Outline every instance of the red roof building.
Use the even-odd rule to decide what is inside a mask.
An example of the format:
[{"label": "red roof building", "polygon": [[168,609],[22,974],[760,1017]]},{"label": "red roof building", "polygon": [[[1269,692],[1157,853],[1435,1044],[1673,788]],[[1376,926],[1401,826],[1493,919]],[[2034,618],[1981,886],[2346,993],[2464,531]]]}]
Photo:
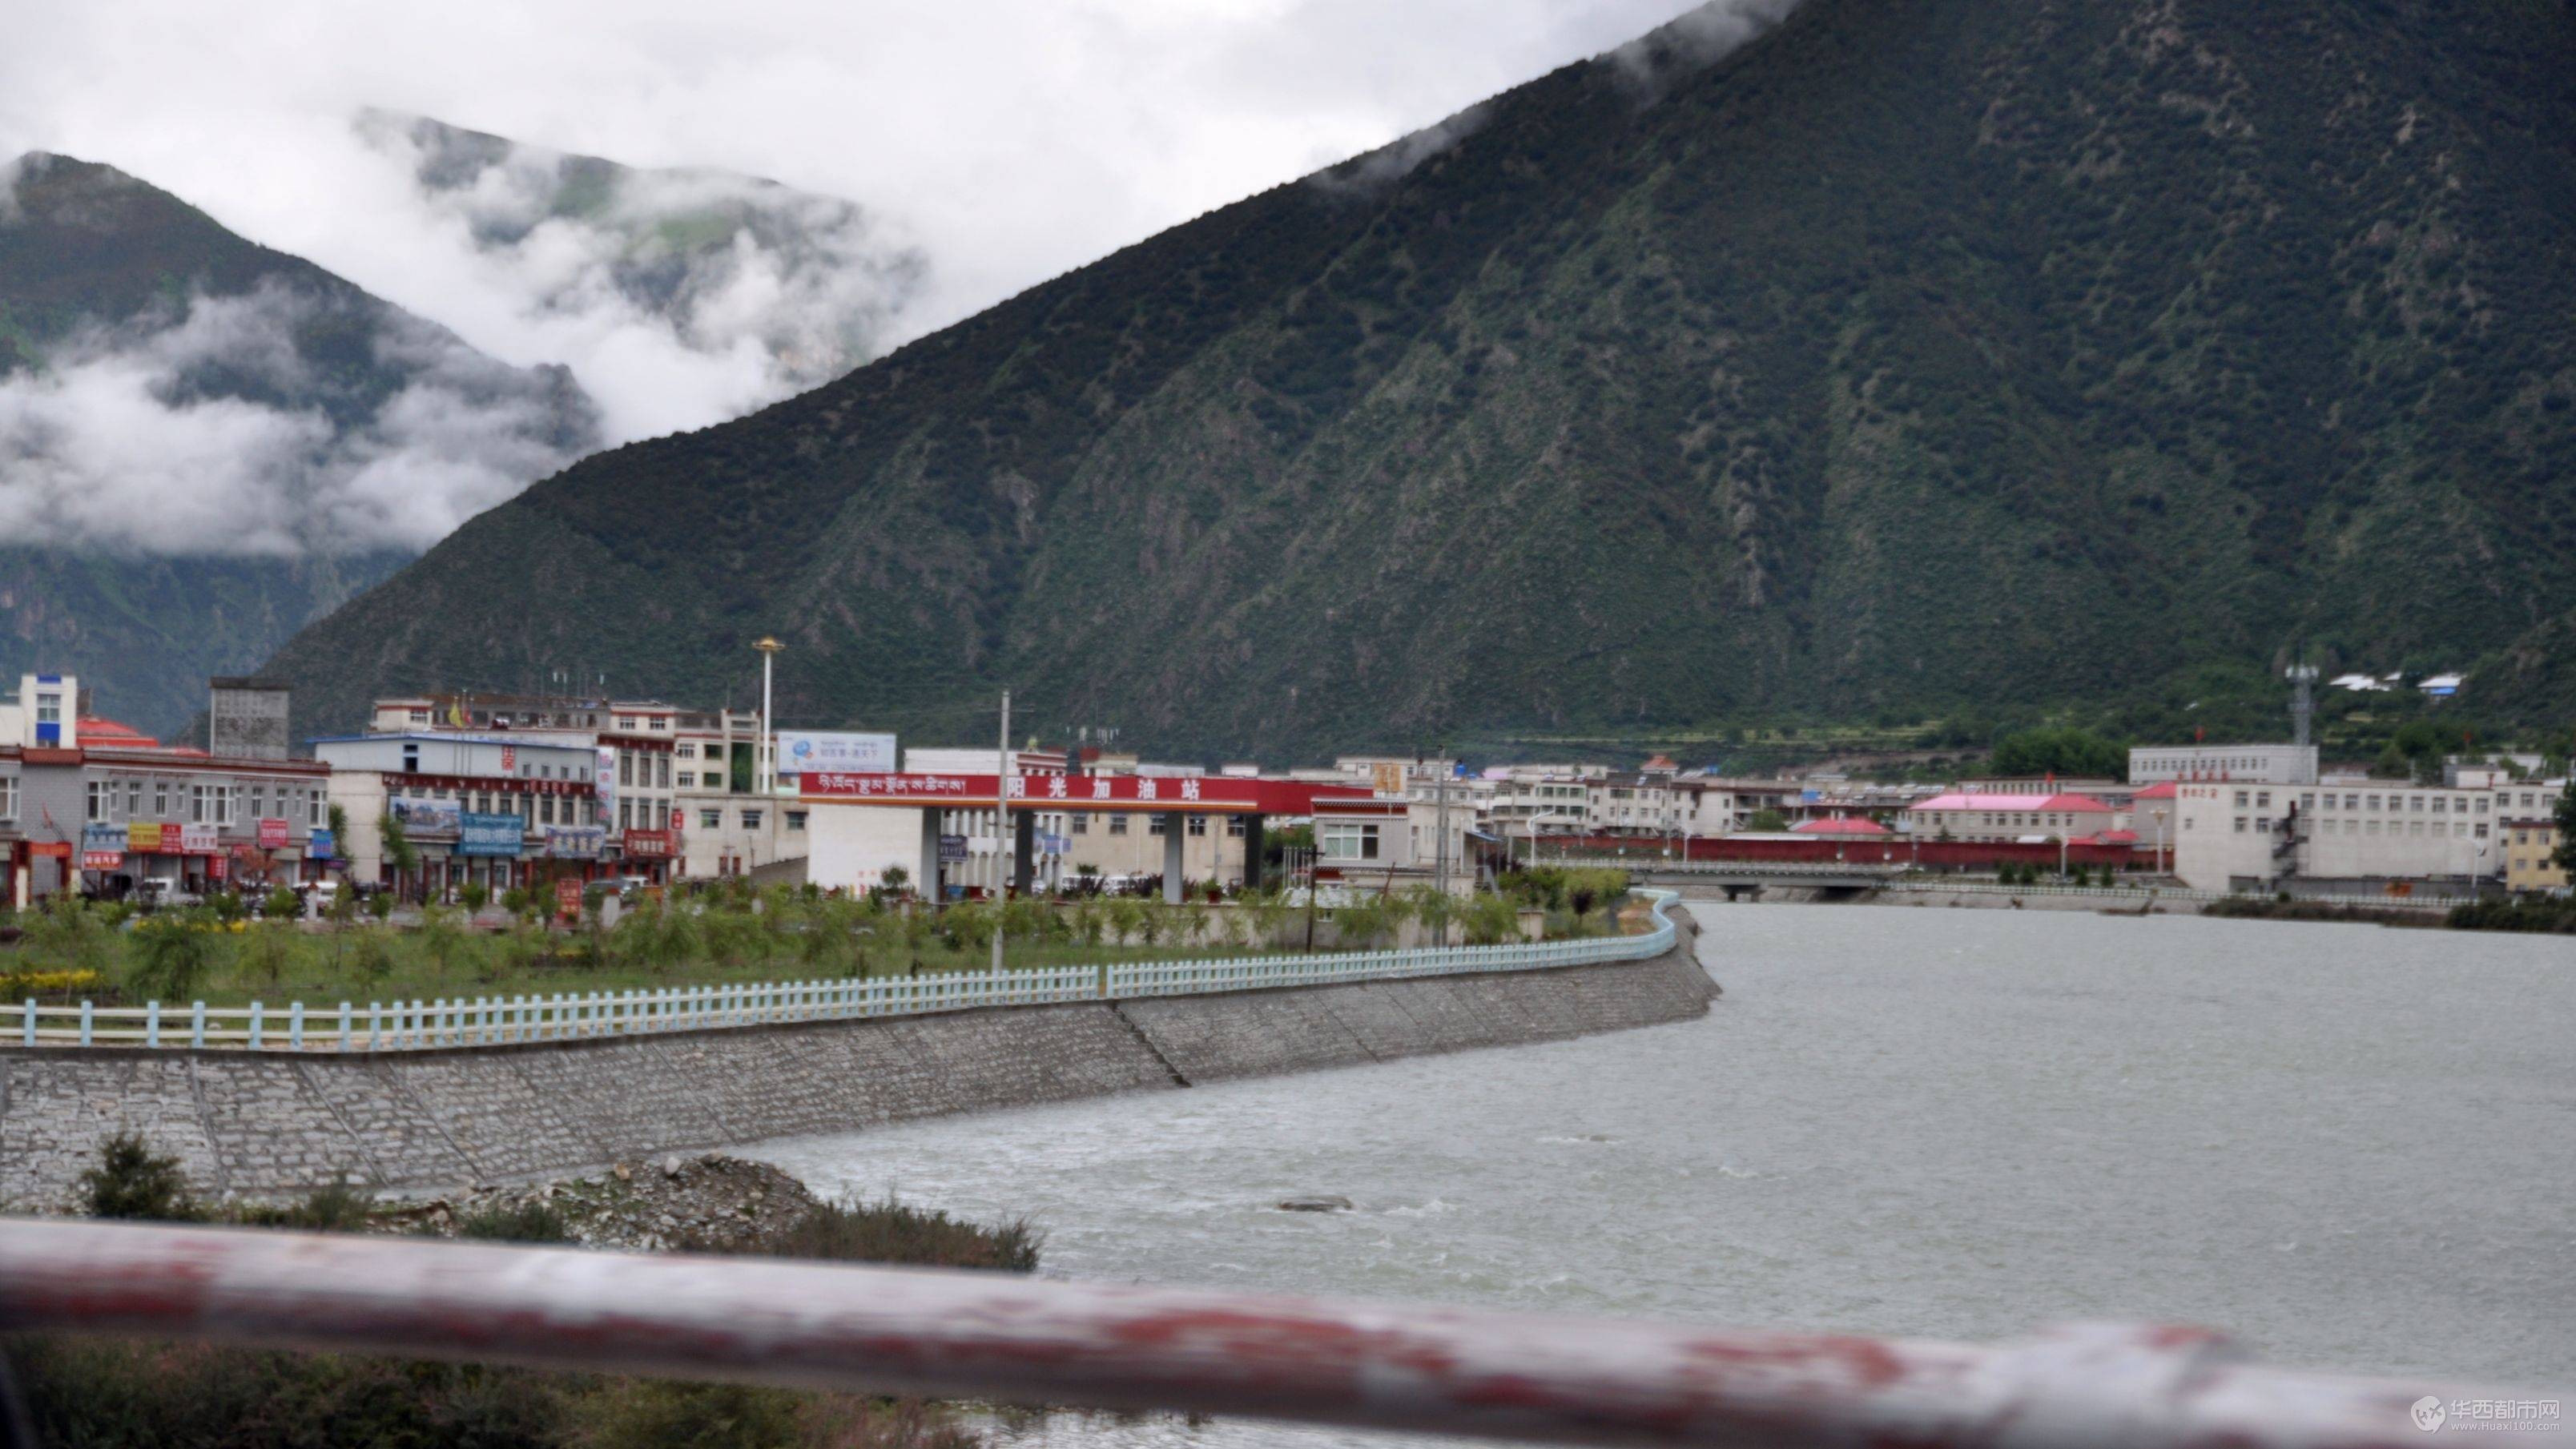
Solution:
[{"label": "red roof building", "polygon": [[2007,841],[2050,838],[2073,840],[2093,836],[2114,826],[2114,812],[2108,804],[2088,795],[2065,793],[2044,796],[1954,791],[1921,801],[1902,812],[1907,829],[1918,837],[1984,841]]}]

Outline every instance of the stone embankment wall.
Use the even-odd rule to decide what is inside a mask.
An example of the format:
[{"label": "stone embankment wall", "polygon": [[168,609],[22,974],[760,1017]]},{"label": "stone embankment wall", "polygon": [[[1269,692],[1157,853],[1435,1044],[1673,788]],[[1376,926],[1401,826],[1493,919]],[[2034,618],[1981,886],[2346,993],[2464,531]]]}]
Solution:
[{"label": "stone embankment wall", "polygon": [[178,1158],[201,1190],[250,1195],[293,1193],[346,1175],[384,1189],[427,1190],[589,1170],[615,1161],[800,1135],[853,1131],[909,1118],[1019,1106],[1642,1027],[1706,1014],[1713,987],[1690,953],[1687,923],[1680,948],[1655,960],[1540,971],[1093,1004],[985,1009],[944,1015],[737,1029],[589,1042],[344,1056],[58,1048],[0,1050],[0,1205],[25,1208],[61,1202],[106,1136],[130,1129]]}]

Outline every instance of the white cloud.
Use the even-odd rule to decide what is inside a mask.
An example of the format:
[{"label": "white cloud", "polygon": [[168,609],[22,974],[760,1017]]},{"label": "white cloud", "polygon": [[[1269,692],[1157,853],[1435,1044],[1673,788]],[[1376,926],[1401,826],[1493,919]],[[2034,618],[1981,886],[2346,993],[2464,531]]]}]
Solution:
[{"label": "white cloud", "polygon": [[[378,335],[378,359],[400,370],[407,383],[372,405],[317,381],[294,339],[323,303],[274,287],[244,297],[192,300],[181,318],[82,334],[49,354],[42,368],[0,377],[0,536],[12,541],[167,554],[283,556],[425,546],[569,459],[554,441],[562,424],[544,381],[499,369],[432,328],[392,323]],[[253,400],[272,391],[326,400],[296,407]]]}]

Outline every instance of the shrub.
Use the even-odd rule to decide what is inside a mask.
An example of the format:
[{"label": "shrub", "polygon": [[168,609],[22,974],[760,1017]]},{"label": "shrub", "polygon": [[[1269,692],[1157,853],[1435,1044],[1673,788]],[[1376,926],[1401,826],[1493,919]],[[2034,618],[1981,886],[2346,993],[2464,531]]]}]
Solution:
[{"label": "shrub", "polygon": [[148,999],[180,1002],[194,997],[214,965],[215,945],[206,921],[189,914],[156,916],[139,923],[132,933],[134,959],[128,973],[129,988]]},{"label": "shrub", "polygon": [[81,1211],[98,1218],[181,1222],[202,1220],[205,1214],[190,1195],[185,1177],[175,1158],[153,1153],[139,1135],[120,1132],[101,1145],[99,1162],[79,1175]]},{"label": "shrub", "polygon": [[872,1205],[852,1201],[820,1205],[795,1223],[763,1239],[756,1251],[777,1257],[1030,1273],[1036,1269],[1044,1237],[1023,1218],[990,1228],[949,1217],[944,1211],[920,1209],[889,1199]]},{"label": "shrub", "polygon": [[529,1201],[510,1206],[491,1206],[465,1216],[457,1222],[455,1233],[460,1238],[502,1242],[531,1243],[565,1243],[573,1240],[569,1225],[564,1217],[552,1204],[541,1201]]},{"label": "shrub", "polygon": [[459,898],[468,914],[478,913],[491,901],[491,892],[488,886],[480,882],[469,882],[460,889]]},{"label": "shrub", "polygon": [[274,888],[267,893],[262,904],[263,916],[273,920],[293,920],[299,913],[301,903],[295,892],[282,886]]}]

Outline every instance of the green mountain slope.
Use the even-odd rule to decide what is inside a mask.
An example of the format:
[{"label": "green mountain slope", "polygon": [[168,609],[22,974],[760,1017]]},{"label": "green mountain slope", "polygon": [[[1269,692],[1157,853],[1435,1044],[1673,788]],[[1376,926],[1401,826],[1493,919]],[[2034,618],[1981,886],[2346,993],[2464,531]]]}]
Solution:
[{"label": "green mountain slope", "polygon": [[439,507],[478,509],[596,444],[595,410],[562,368],[514,369],[304,260],[249,243],[177,198],[106,166],[37,154],[0,166],[0,676],[38,667],[74,671],[94,687],[98,707],[152,730],[177,731],[203,706],[206,676],[254,667],[303,625],[390,573],[443,530]]},{"label": "green mountain slope", "polygon": [[2385,668],[2518,659],[2534,695],[2487,710],[2576,705],[2546,646],[2576,594],[2576,12],[2561,0],[2185,3],[2181,0],[1811,0],[1774,31],[1713,65],[1695,63],[1687,26],[1518,88],[1457,122],[1454,145],[1398,147],[1182,225],[752,418],[595,457],[473,522],[392,581],[302,634],[273,663],[341,718],[374,691],[520,681],[575,658],[631,689],[744,699],[759,634],[785,637],[780,712],[966,738],[967,708],[1009,681],[1039,727],[1111,723],[1154,747],[1297,753],[1527,728],[1663,728],[1771,708],[1850,716],[2004,701],[2123,705],[2266,669],[2293,646],[2326,664]]}]

